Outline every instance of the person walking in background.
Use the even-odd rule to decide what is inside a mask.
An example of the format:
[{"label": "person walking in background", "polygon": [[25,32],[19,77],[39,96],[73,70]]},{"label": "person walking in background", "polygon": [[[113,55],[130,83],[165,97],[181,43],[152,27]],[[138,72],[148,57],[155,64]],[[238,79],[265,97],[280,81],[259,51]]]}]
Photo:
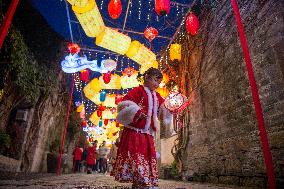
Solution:
[{"label": "person walking in background", "polygon": [[106,141],[103,141],[103,142],[99,149],[99,154],[100,158],[99,162],[100,172],[105,174],[107,170],[107,159],[109,152],[109,147],[106,146]]},{"label": "person walking in background", "polygon": [[75,173],[80,171],[80,165],[83,151],[82,150],[79,145],[77,145],[74,150],[73,153],[73,172]]},{"label": "person walking in background", "polygon": [[89,144],[89,147],[87,149],[87,156],[86,160],[87,164],[87,174],[91,174],[94,166],[95,166],[96,162],[96,153],[97,141],[95,141],[93,145],[91,144]]},{"label": "person walking in background", "polygon": [[121,135],[117,153],[117,157],[111,175],[115,177],[115,180],[122,182],[133,182],[132,188],[138,189],[154,189],[158,188],[158,165],[156,155],[155,145],[154,139],[156,131],[160,125],[158,119],[162,121],[164,126],[169,126],[171,121],[171,114],[165,107],[163,103],[164,99],[159,94],[155,92],[162,80],[162,74],[158,69],[150,68],[144,74],[144,86],[141,85],[130,90],[120,103],[118,104],[117,111],[118,111],[117,118],[118,122],[124,125]]}]

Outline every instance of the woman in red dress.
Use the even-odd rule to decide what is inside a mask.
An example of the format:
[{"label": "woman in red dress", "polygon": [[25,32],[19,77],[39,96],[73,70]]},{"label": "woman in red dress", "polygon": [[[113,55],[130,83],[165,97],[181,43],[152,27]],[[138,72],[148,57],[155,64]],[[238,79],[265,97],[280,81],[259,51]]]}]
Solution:
[{"label": "woman in red dress", "polygon": [[155,132],[159,126],[158,116],[160,118],[164,117],[167,118],[162,120],[164,125],[170,124],[171,118],[171,114],[166,110],[162,104],[164,100],[159,94],[155,92],[159,85],[162,79],[162,73],[157,69],[151,68],[144,73],[144,86],[139,86],[133,89],[123,98],[122,102],[117,105],[118,113],[117,118],[118,122],[124,125],[124,128],[121,134],[120,141],[118,147],[116,160],[111,175],[115,177],[115,180],[122,182],[133,182],[132,188],[152,188],[150,189],[158,188],[158,175],[156,153],[154,142]]},{"label": "woman in red dress", "polygon": [[97,140],[95,140],[93,145],[89,144],[91,145],[87,148],[87,155],[86,159],[88,170],[87,168],[87,173],[90,174],[91,174],[92,170],[93,170],[96,163],[96,152],[97,144]]}]

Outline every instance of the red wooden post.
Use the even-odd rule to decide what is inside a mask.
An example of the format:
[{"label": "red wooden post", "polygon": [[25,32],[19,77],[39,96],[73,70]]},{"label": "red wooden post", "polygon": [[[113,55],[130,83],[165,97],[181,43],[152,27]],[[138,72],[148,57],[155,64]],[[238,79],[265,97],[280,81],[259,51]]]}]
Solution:
[{"label": "red wooden post", "polygon": [[58,162],[58,167],[57,174],[58,176],[61,175],[61,167],[62,153],[64,149],[64,143],[67,130],[67,129],[69,118],[70,111],[72,103],[72,96],[74,88],[74,77],[72,77],[72,84],[70,93],[69,102],[66,115],[65,123],[64,127],[64,131],[61,138],[60,153],[59,159]]},{"label": "red wooden post", "polygon": [[12,0],[12,1],[4,18],[1,24],[0,31],[0,50],[2,47],[2,45],[6,36],[7,33],[12,20],[14,14],[18,4],[19,0]]},{"label": "red wooden post", "polygon": [[260,139],[261,141],[264,158],[268,180],[269,188],[272,189],[276,189],[275,174],[274,174],[272,157],[270,149],[268,140],[267,133],[264,122],[263,113],[260,101],[259,96],[257,85],[255,80],[254,73],[251,61],[248,45],[247,43],[245,34],[240,15],[239,9],[236,0],[231,0],[232,5],[236,20],[237,26],[238,26],[239,36],[243,52],[244,58],[246,63],[246,67],[250,84],[252,93],[253,101],[255,108],[256,115],[258,123]]}]

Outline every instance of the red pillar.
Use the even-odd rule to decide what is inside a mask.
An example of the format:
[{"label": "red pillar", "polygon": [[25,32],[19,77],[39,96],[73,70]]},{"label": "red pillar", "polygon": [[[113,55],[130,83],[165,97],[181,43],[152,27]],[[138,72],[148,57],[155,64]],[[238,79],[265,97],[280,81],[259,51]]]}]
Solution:
[{"label": "red pillar", "polygon": [[270,189],[276,189],[275,174],[274,174],[272,157],[270,149],[268,140],[267,133],[264,122],[263,113],[260,101],[259,96],[257,85],[255,80],[254,73],[252,65],[248,46],[244,30],[241,19],[239,10],[238,5],[236,0],[231,0],[232,5],[236,20],[237,26],[238,26],[239,36],[242,48],[245,61],[246,65],[247,72],[250,84],[253,100],[253,101],[255,108],[256,116],[258,124],[260,139],[261,141],[264,158],[268,180],[268,184]]},{"label": "red pillar", "polygon": [[67,129],[69,118],[70,111],[72,103],[72,96],[74,88],[74,77],[72,77],[72,84],[70,94],[68,106],[66,116],[65,122],[64,129],[61,139],[60,152],[60,154],[58,162],[58,167],[57,174],[58,176],[61,175],[61,167],[62,153],[64,149],[64,143],[67,130]]},{"label": "red pillar", "polygon": [[2,45],[6,36],[8,30],[12,20],[14,14],[19,1],[20,0],[12,0],[12,1],[4,18],[1,24],[0,31],[0,50],[2,47]]}]

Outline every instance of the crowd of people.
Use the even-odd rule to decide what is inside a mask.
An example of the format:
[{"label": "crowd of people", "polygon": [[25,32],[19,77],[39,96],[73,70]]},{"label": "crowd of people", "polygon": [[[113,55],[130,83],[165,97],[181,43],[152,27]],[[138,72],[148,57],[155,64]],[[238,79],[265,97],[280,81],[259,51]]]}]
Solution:
[{"label": "crowd of people", "polygon": [[111,168],[111,164],[114,161],[116,152],[115,151],[116,147],[115,144],[110,148],[106,145],[106,141],[103,141],[101,145],[99,146],[98,147],[98,142],[96,139],[93,143],[89,143],[87,147],[86,145],[84,148],[79,145],[76,146],[73,152],[73,172],[75,173],[82,172],[86,172],[87,174],[96,173],[102,173],[104,174],[108,172]]}]

